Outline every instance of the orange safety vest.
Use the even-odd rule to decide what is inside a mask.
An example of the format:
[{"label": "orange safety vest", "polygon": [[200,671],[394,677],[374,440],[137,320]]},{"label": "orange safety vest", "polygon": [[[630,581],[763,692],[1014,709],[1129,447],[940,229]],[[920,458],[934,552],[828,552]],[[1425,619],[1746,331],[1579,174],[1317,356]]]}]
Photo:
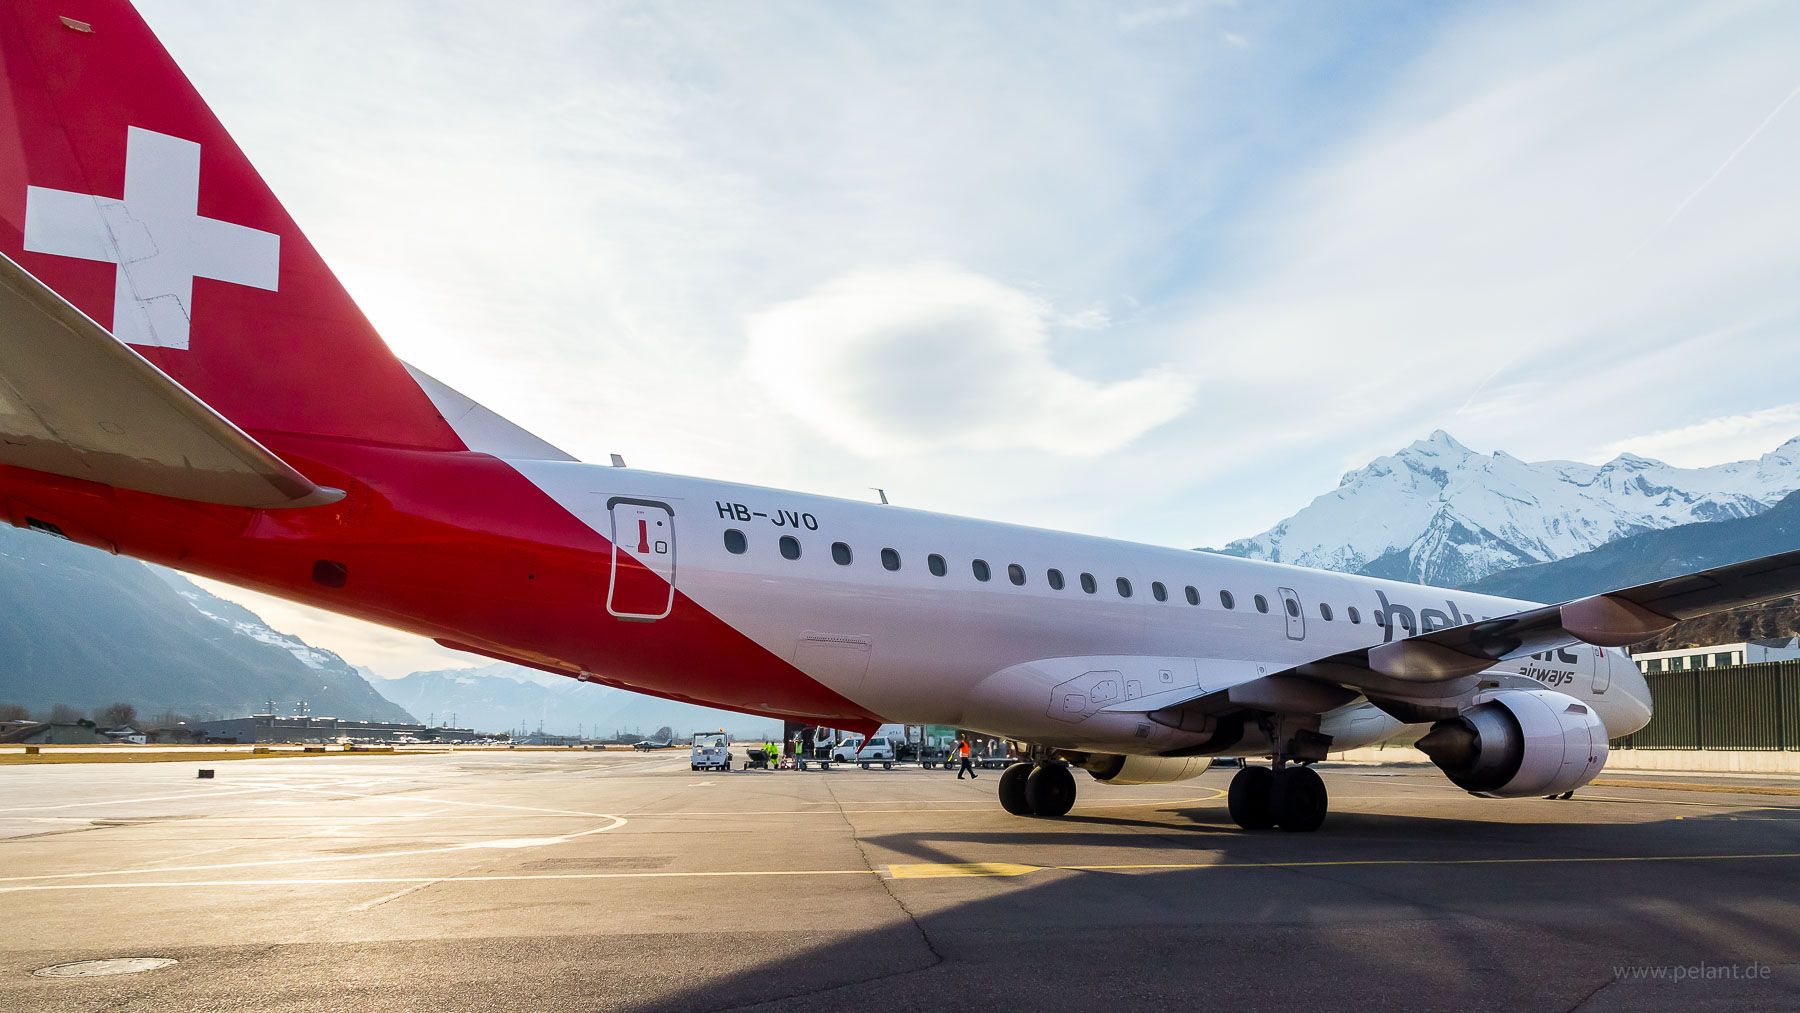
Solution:
[{"label": "orange safety vest", "polygon": [[960,743],[959,748],[959,756],[967,758],[970,754],[970,744],[965,740]]}]

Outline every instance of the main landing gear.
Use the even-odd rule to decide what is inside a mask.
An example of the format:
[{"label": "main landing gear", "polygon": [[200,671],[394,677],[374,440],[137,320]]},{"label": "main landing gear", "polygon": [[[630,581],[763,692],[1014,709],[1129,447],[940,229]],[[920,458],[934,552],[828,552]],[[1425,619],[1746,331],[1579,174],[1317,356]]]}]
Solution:
[{"label": "main landing gear", "polygon": [[1308,832],[1318,829],[1322,824],[1328,809],[1328,795],[1322,778],[1309,766],[1283,764],[1277,767],[1246,766],[1235,775],[1228,789],[1228,809],[1233,820],[1242,828],[1255,830],[1278,826],[1285,831]]},{"label": "main landing gear", "polygon": [[1002,807],[1013,815],[1033,815],[1043,817],[1058,817],[1068,814],[1075,800],[1076,792],[1075,779],[1067,765],[1053,761],[1037,762],[1021,762],[1009,765],[999,778],[999,797]]}]

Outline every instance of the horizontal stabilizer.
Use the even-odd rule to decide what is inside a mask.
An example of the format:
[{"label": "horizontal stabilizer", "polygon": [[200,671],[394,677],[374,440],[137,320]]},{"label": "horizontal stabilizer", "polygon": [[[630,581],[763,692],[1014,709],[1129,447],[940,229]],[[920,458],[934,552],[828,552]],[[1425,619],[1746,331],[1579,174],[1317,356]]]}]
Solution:
[{"label": "horizontal stabilizer", "polygon": [[0,463],[146,493],[208,503],[255,508],[290,508],[335,503],[344,493],[316,485],[8,258],[0,255]]}]

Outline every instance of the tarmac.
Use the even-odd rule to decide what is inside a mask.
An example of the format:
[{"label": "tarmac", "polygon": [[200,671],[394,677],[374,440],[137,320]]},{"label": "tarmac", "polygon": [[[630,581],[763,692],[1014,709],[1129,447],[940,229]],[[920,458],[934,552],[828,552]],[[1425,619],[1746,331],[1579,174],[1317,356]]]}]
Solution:
[{"label": "tarmac", "polygon": [[[197,780],[195,762],[0,766],[0,1010],[729,1010],[1298,1009],[1584,1010],[1800,1008],[1800,795],[1793,781],[1612,775],[1568,801],[1474,799],[1420,768],[1322,766],[1334,810],[1319,833],[1241,832],[1223,808],[1229,769],[1174,784],[1111,789],[1083,775],[1074,813],[1058,821],[1011,817],[996,805],[993,773],[972,781],[921,769],[692,773],[684,753],[486,751],[221,763],[213,780]],[[139,957],[174,960],[151,971],[90,977],[46,977],[33,972],[68,962]]]}]

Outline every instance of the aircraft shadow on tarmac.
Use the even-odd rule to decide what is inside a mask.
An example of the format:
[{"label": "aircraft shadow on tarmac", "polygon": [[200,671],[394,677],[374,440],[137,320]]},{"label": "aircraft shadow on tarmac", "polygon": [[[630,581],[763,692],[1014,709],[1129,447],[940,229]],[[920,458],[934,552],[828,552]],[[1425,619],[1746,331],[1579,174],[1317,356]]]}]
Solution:
[{"label": "aircraft shadow on tarmac", "polygon": [[[967,863],[972,844],[983,859],[1033,865],[1117,865],[1191,862],[1235,866],[1160,870],[1040,870],[1015,878],[884,882],[908,923],[828,940],[800,955],[714,979],[645,1008],[712,1010],[769,1004],[771,1009],[1087,1009],[1284,1009],[1334,996],[1357,1009],[1419,1009],[1800,1008],[1800,860],[1790,858],[1641,860],[1659,856],[1800,853],[1800,820],[1666,819],[1632,823],[1576,822],[1573,805],[1535,824],[1418,816],[1336,812],[1321,833],[1244,832],[1231,825],[1222,805],[1158,809],[1185,822],[1088,815],[1065,817],[1046,830],[896,833],[864,838],[864,843],[920,863]],[[1616,968],[1701,964],[1770,967],[1769,978],[1686,982],[1616,980]],[[772,911],[771,924],[818,930],[817,911]],[[1786,806],[1732,811],[1800,816]]]}]

